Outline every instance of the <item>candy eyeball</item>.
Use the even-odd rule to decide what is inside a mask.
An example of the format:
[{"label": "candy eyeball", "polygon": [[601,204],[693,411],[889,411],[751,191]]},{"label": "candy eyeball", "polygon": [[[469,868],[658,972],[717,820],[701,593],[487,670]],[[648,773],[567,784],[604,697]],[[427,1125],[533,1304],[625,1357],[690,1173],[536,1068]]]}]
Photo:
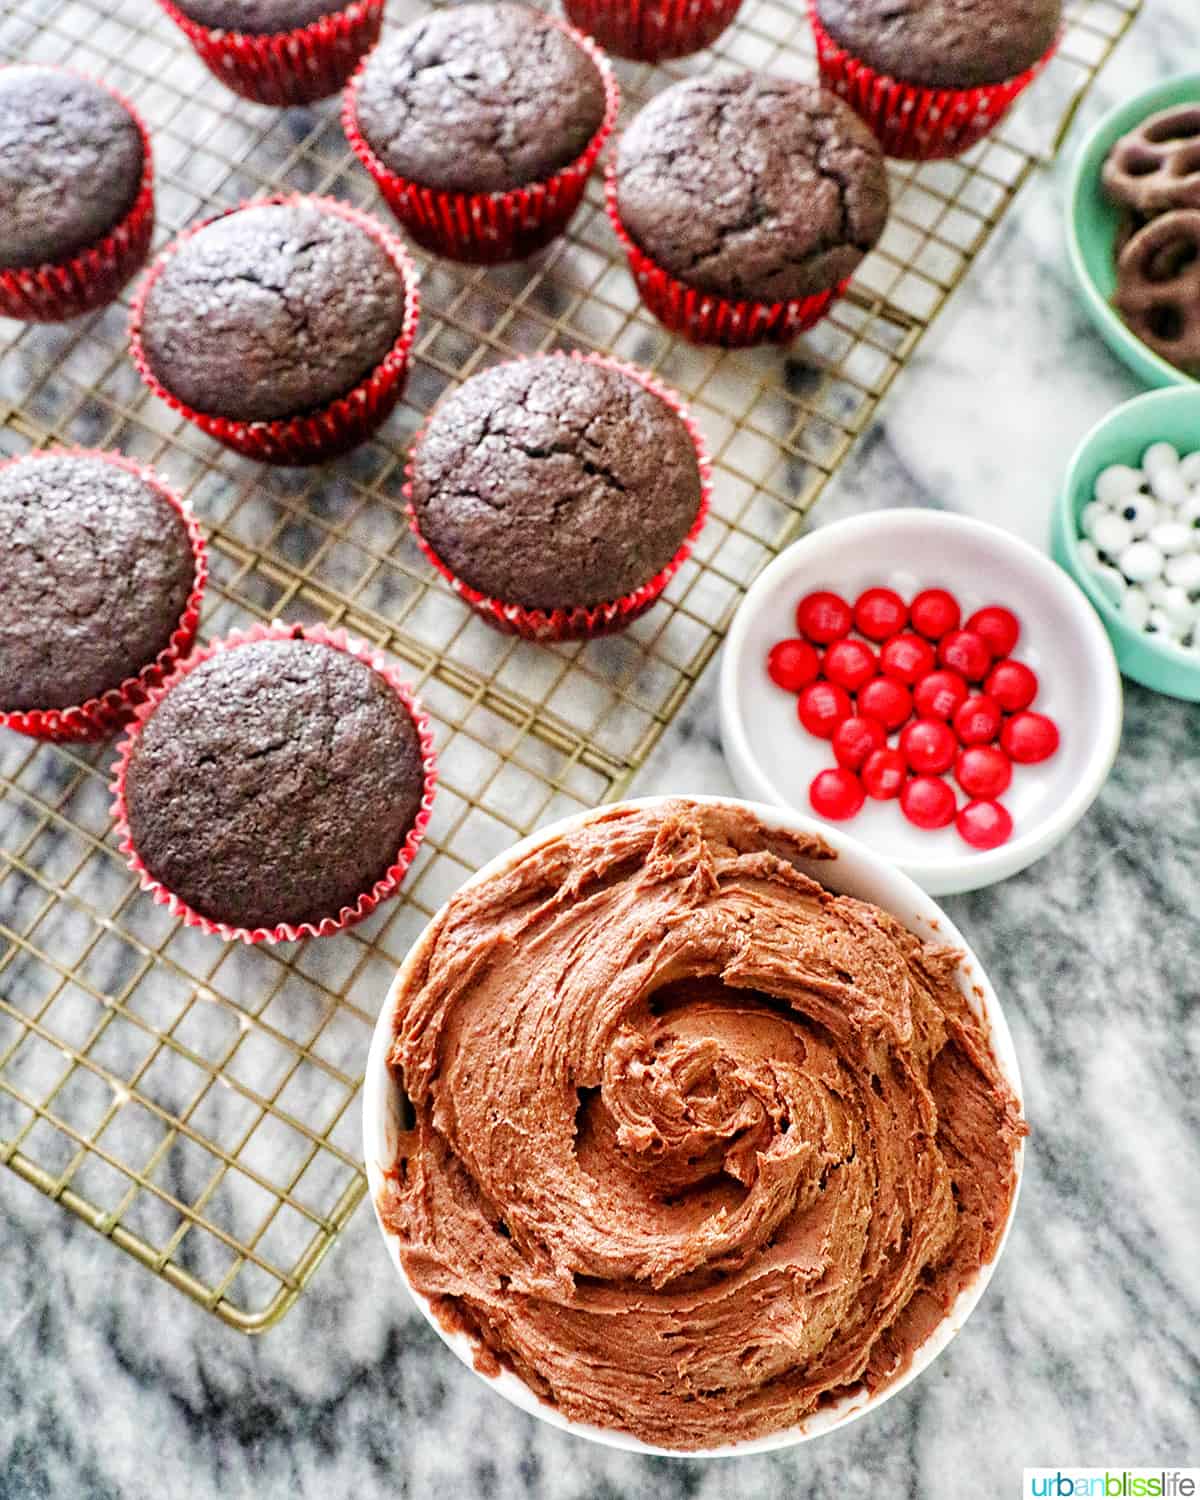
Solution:
[{"label": "candy eyeball", "polygon": [[1177,521],[1161,522],[1153,527],[1148,535],[1148,540],[1162,552],[1167,558],[1187,551],[1192,546],[1194,533],[1193,528],[1185,523]]},{"label": "candy eyeball", "polygon": [[1180,477],[1189,488],[1194,489],[1200,486],[1200,450],[1189,454],[1181,460],[1179,471]]},{"label": "candy eyeball", "polygon": [[1094,541],[1096,525],[1104,518],[1113,514],[1111,508],[1097,501],[1091,501],[1084,505],[1080,512],[1080,528],[1083,536]]},{"label": "candy eyeball", "polygon": [[1136,493],[1126,495],[1115,509],[1115,514],[1128,525],[1132,539],[1145,537],[1161,518],[1159,508],[1151,497],[1144,494]]},{"label": "candy eyeball", "polygon": [[1178,469],[1161,469],[1150,479],[1150,485],[1156,499],[1163,505],[1170,508],[1175,508],[1187,502],[1191,495],[1191,491]]},{"label": "candy eyeball", "polygon": [[1183,590],[1189,594],[1200,592],[1200,553],[1191,551],[1166,560],[1165,572],[1168,583]]},{"label": "candy eyeball", "polygon": [[1110,512],[1097,518],[1090,535],[1100,552],[1113,556],[1119,554],[1135,540],[1135,533],[1130,523],[1119,514]]},{"label": "candy eyeball", "polygon": [[[1192,527],[1196,532],[1200,533],[1200,493],[1190,499],[1186,504],[1180,507],[1176,514],[1176,519],[1184,524]],[[1196,545],[1200,545],[1200,535],[1196,536]]]},{"label": "candy eyeball", "polygon": [[1142,455],[1142,471],[1152,480],[1157,473],[1170,471],[1178,471],[1180,464],[1180,457],[1176,448],[1170,442],[1160,441],[1149,446]]},{"label": "candy eyeball", "polygon": [[1163,554],[1149,541],[1134,541],[1123,550],[1117,560],[1122,572],[1129,581],[1136,583],[1145,583],[1163,573],[1164,563]]},{"label": "candy eyeball", "polygon": [[1141,588],[1135,586],[1128,588],[1120,605],[1123,616],[1135,630],[1144,630],[1150,617],[1151,607],[1146,595]]},{"label": "candy eyeball", "polygon": [[1126,495],[1138,492],[1144,483],[1144,477],[1140,471],[1126,465],[1110,465],[1098,475],[1094,488],[1095,499],[1103,504],[1116,506]]}]

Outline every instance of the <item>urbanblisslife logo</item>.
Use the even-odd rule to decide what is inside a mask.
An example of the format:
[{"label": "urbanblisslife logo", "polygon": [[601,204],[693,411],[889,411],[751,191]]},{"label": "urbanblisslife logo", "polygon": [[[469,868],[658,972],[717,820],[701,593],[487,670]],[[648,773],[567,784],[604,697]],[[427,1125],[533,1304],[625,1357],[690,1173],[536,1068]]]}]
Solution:
[{"label": "urbanblisslife logo", "polygon": [[1108,1500],[1130,1500],[1134,1497],[1162,1497],[1166,1500],[1200,1498],[1200,1469],[1150,1469],[1053,1468],[1028,1469],[1024,1470],[1022,1497],[1050,1497],[1054,1500],[1078,1500],[1082,1497],[1104,1497]]}]

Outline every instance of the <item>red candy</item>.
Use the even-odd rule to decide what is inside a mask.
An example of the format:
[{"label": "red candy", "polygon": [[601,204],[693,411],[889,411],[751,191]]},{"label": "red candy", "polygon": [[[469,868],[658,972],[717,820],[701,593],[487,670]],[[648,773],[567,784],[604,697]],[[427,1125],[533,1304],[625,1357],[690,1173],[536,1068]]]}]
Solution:
[{"label": "red candy", "polygon": [[880,665],[883,675],[911,686],[935,667],[935,654],[932,646],[920,636],[909,633],[893,636],[883,647],[880,654]]},{"label": "red candy", "polygon": [[941,669],[929,673],[916,684],[913,693],[915,710],[920,717],[949,721],[968,695],[968,686],[961,674],[950,669]]},{"label": "red candy", "polygon": [[943,637],[938,647],[938,658],[942,665],[957,670],[971,682],[983,681],[992,662],[992,653],[984,637],[971,630],[955,630]]},{"label": "red candy", "polygon": [[861,634],[874,641],[883,642],[903,629],[908,620],[908,610],[902,598],[892,590],[884,588],[870,588],[860,595],[854,607],[854,624]]},{"label": "red candy", "polygon": [[959,784],[969,797],[991,799],[999,796],[1006,791],[1012,780],[1012,763],[1003,750],[991,744],[979,744],[964,749],[959,756],[954,773]]},{"label": "red candy", "polygon": [[969,803],[959,812],[956,823],[959,834],[967,843],[978,849],[985,850],[997,847],[1005,842],[1011,835],[1013,828],[1012,815],[999,803],[992,800],[980,800]]},{"label": "red candy", "polygon": [[1003,710],[1012,713],[1028,707],[1035,699],[1038,689],[1038,679],[1035,673],[1023,663],[1012,660],[1002,660],[988,674],[985,684],[985,692],[997,701]]},{"label": "red candy", "polygon": [[833,642],[826,650],[822,665],[823,675],[830,681],[843,687],[850,692],[856,692],[877,674],[878,664],[875,653],[863,642],[853,639],[844,639]]},{"label": "red candy", "polygon": [[817,591],[805,596],[797,606],[796,615],[797,626],[802,635],[819,644],[827,644],[845,637],[850,631],[853,621],[853,615],[849,604],[839,596],[829,591]]},{"label": "red candy", "polygon": [[888,730],[898,729],[908,718],[912,710],[912,698],[907,688],[900,683],[887,677],[877,677],[868,683],[858,694],[857,705],[859,714],[878,720]]},{"label": "red candy", "polygon": [[778,641],[770,650],[767,661],[768,674],[776,685],[787,691],[797,693],[820,676],[820,659],[816,650],[809,642],[795,638]]},{"label": "red candy", "polygon": [[956,808],[956,798],[952,788],[940,777],[928,775],[918,775],[909,780],[904,787],[900,797],[901,809],[910,822],[923,829],[931,830],[946,827],[955,820]]},{"label": "red candy", "polygon": [[840,766],[851,771],[859,771],[873,752],[884,747],[886,743],[886,733],[882,725],[873,719],[853,716],[842,721],[834,731],[831,742],[835,758]]},{"label": "red candy", "polygon": [[869,756],[861,770],[861,782],[867,794],[875,800],[889,800],[899,795],[907,780],[907,768],[904,758],[899,751],[892,749],[879,749]]},{"label": "red candy", "polygon": [[923,591],[913,599],[910,609],[910,617],[913,628],[922,635],[932,640],[937,640],[959,626],[961,619],[961,610],[956,598],[946,590],[934,588]]},{"label": "red candy", "polygon": [[800,722],[809,733],[820,739],[830,739],[838,725],[852,714],[851,699],[844,689],[833,683],[817,681],[804,688],[799,696],[797,710]]},{"label": "red candy", "polygon": [[1016,714],[1005,723],[1001,736],[1001,745],[1012,760],[1026,765],[1041,762],[1054,754],[1059,744],[1059,732],[1053,720],[1040,713],[1024,711]]},{"label": "red candy", "polygon": [[949,769],[959,747],[955,736],[947,724],[939,720],[918,719],[905,727],[901,733],[899,746],[910,768],[916,773],[940,773]]},{"label": "red candy", "polygon": [[1001,728],[1002,714],[999,704],[993,699],[985,695],[973,695],[965,700],[956,711],[952,723],[962,745],[988,744],[994,741]]},{"label": "red candy", "polygon": [[823,770],[814,777],[809,790],[810,803],[819,816],[836,821],[842,821],[853,817],[862,809],[865,795],[863,788],[856,776],[849,770],[840,767]]},{"label": "red candy", "polygon": [[994,657],[999,658],[1007,656],[1012,652],[1019,638],[1020,626],[1016,616],[1007,609],[997,606],[991,606],[976,611],[968,620],[966,628],[982,637]]}]

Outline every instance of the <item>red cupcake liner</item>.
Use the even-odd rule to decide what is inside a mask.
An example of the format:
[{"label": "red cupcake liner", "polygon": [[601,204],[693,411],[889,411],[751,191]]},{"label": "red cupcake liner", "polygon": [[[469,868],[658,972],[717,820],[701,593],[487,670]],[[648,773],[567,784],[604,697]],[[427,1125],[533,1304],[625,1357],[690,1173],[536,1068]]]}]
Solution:
[{"label": "red cupcake liner", "polygon": [[[437,779],[434,739],[430,721],[411,690],[367,643],[322,625],[298,626],[276,621],[233,632],[196,652],[139,707],[128,734],[119,747],[109,788],[113,795],[112,813],[121,851],[143,890],[180,920],[211,935],[248,944],[269,943],[328,936],[361,922],[397,891],[422,842],[430,820]],[[302,639],[344,650],[369,666],[387,681],[411,716],[419,737],[425,786],[416,816],[396,859],[370,889],[361,894],[353,906],[344,906],[337,916],[324,917],[319,923],[281,924],[273,928],[242,928],[211,920],[191,908],[147,871],[133,843],[128,822],[126,787],[130,757],[145,724],[167,693],[197,666],[221,652],[266,639]]]},{"label": "red cupcake liner", "polygon": [[959,156],[989,134],[1020,95],[1051,60],[1061,40],[1060,32],[1044,55],[1025,72],[1001,83],[968,89],[937,89],[906,83],[877,72],[842,48],[823,26],[816,11],[816,0],[808,0],[809,17],[816,43],[821,82],[853,108],[875,133],[886,156],[908,160],[933,160]]},{"label": "red cupcake liner", "polygon": [[505,192],[472,194],[430,189],[392,172],[376,154],[360,129],[356,103],[364,71],[361,67],[346,89],[342,111],[343,130],[352,149],[374,180],[391,211],[416,243],[438,255],[468,263],[491,264],[522,259],[547,245],[561,233],[581,202],[588,178],[614,127],[620,105],[619,87],[612,66],[590,37],[555,17],[546,16],[588,54],[602,75],[606,104],[601,124],[579,158],[548,179]]},{"label": "red cupcake liner", "polygon": [[62,457],[97,458],[127,470],[152,487],[183,519],[191,545],[195,566],[193,587],[183,613],[166,646],[136,674],[103,694],[72,708],[0,712],[0,726],[32,737],[52,741],[89,741],[107,738],[132,718],[138,708],[189,652],[196,636],[208,572],[206,541],[190,507],[152,470],[121,454],[77,447],[44,450],[17,457],[0,464],[0,471],[16,465]]},{"label": "red cupcake liner", "polygon": [[[418,271],[400,239],[364,213],[336,200],[312,195],[290,194],[246,201],[187,229],[162,251],[141,282],[132,307],[129,330],[131,356],[143,380],[160,399],[207,434],[244,456],[264,462],[291,465],[318,463],[356,447],[375,432],[397,404],[407,379],[410,353],[418,325],[420,302]],[[368,233],[383,249],[399,272],[405,289],[405,312],[401,331],[387,356],[351,391],[326,406],[308,414],[269,421],[244,422],[197,411],[181,401],[160,382],[150,366],[142,340],[144,309],[150,290],[173,254],[191,237],[227,214],[268,204],[296,203],[308,201],[349,221]]]},{"label": "red cupcake liner", "polygon": [[[412,501],[413,457],[425,435],[430,419],[422,426],[410,445],[403,493],[411,529],[422,554],[463,599],[491,625],[502,632],[541,642],[587,639],[619,631],[651,607],[690,554],[707,518],[712,492],[711,463],[702,433],[686,406],[674,391],[640,368],[608,356],[571,351],[571,358],[625,374],[662,400],[683,422],[694,444],[701,480],[701,495],[695,518],[677,553],[651,580],[616,600],[587,607],[536,609],[495,599],[467,584],[441,559],[421,532]],[[542,360],[550,354],[528,356]]]},{"label": "red cupcake liner", "polygon": [[566,17],[607,51],[624,58],[653,63],[687,56],[710,46],[728,28],[737,13],[743,0],[562,0]]},{"label": "red cupcake liner", "polygon": [[643,303],[665,327],[697,343],[733,348],[768,343],[787,343],[817,323],[849,283],[849,277],[824,291],[806,297],[774,302],[729,299],[690,287],[670,274],[637,245],[619,217],[616,166],[610,164],[606,175],[605,198],[609,219],[622,246]]},{"label": "red cupcake liner", "polygon": [[63,67],[59,71],[100,84],[127,110],[140,134],[143,156],[142,178],[136,198],[124,217],[100,240],[64,260],[31,267],[0,270],[0,316],[31,322],[59,322],[90,312],[113,301],[147,258],[155,224],[154,175],[151,141],[146,125],[126,97],[102,81]]},{"label": "red cupcake liner", "polygon": [[379,39],[385,0],[356,0],[300,29],[264,35],[207,28],[188,17],[170,0],[158,0],[163,11],[182,30],[208,70],[234,92],[257,103],[283,107],[308,104],[337,93]]}]

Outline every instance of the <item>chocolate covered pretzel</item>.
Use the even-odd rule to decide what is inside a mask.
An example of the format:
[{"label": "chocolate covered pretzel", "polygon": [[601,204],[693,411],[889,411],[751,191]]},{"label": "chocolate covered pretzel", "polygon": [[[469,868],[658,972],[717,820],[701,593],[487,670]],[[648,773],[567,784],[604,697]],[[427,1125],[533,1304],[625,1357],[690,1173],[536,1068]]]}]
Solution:
[{"label": "chocolate covered pretzel", "polygon": [[1173,107],[1150,116],[1116,142],[1103,165],[1101,181],[1110,199],[1146,218],[1175,209],[1200,209],[1200,102]]},{"label": "chocolate covered pretzel", "polygon": [[1200,374],[1200,209],[1180,209],[1158,215],[1130,238],[1118,256],[1114,304],[1129,328],[1149,347],[1178,368]]}]

